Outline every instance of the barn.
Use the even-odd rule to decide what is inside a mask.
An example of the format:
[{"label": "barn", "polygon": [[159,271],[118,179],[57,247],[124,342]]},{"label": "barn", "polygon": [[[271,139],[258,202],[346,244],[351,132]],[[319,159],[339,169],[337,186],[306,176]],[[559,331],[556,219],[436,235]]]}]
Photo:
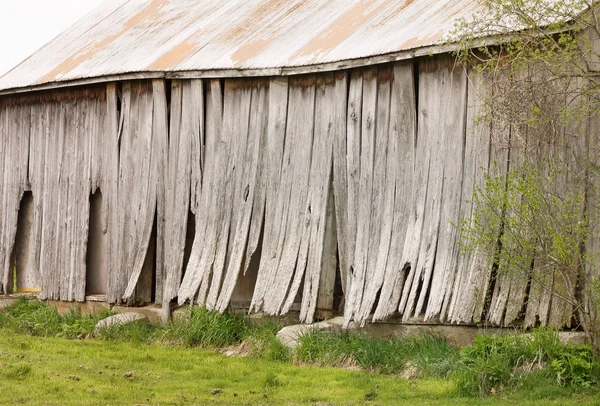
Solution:
[{"label": "barn", "polygon": [[303,323],[335,313],[357,323],[394,317],[404,322],[421,322],[569,327],[574,308],[526,280],[499,275],[490,258],[460,250],[457,223],[472,215],[472,192],[493,165],[508,171],[518,153],[513,144],[491,142],[492,137],[510,139],[495,123],[476,124],[482,79],[456,63],[444,39],[457,19],[470,15],[478,6],[474,0],[229,0],[221,2],[190,0],[109,0],[0,79],[0,268],[2,293],[35,292],[43,299],[72,302],[101,299],[111,304],[171,306],[195,303],[220,311],[236,307],[277,316],[296,311]]}]

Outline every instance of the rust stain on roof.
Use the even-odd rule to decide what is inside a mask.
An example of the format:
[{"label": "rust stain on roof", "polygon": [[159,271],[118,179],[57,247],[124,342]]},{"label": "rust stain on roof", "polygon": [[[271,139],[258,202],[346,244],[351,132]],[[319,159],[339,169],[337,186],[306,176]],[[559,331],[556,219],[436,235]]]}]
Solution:
[{"label": "rust stain on roof", "polygon": [[391,3],[391,0],[385,0],[373,8],[379,0],[365,0],[358,4],[341,17],[333,24],[321,32],[307,44],[292,56],[292,60],[313,55],[312,61],[316,60],[320,54],[324,53],[333,49],[338,46],[356,31],[360,27],[380,12]]},{"label": "rust stain on roof", "polygon": [[171,50],[161,56],[157,60],[147,67],[147,70],[152,71],[158,71],[167,70],[171,67],[177,65],[194,53],[197,52],[198,48],[197,44],[189,41],[191,39],[189,38],[185,41],[176,46]]},{"label": "rust stain on roof", "polygon": [[276,38],[272,37],[267,39],[256,39],[245,45],[239,48],[232,56],[232,60],[234,67],[239,67],[245,62],[251,59],[268,47]]},{"label": "rust stain on roof", "polygon": [[416,37],[412,38],[405,42],[401,45],[403,49],[411,49],[423,46],[423,45],[432,43],[436,43],[441,40],[444,34],[445,30],[440,30],[434,33],[433,33],[421,38]]},{"label": "rust stain on roof", "polygon": [[149,19],[157,15],[160,11],[170,0],[152,0],[148,5],[134,16],[125,22],[119,30],[113,34],[107,36],[102,40],[93,44],[89,44],[72,55],[37,81],[38,84],[49,82],[56,79],[61,75],[71,70],[76,67],[84,61],[91,55],[114,41],[126,32],[144,20]]},{"label": "rust stain on roof", "polygon": [[[315,0],[113,0],[103,4],[85,20],[54,40],[0,79],[0,90],[29,87],[42,84],[133,73],[187,70],[194,71],[214,71],[234,69],[249,69],[259,76],[262,69],[303,67],[307,71],[314,70],[310,66],[348,61],[401,52],[420,47],[437,45],[457,18],[468,17],[480,6],[476,0]],[[139,58],[117,57],[136,52]]]}]

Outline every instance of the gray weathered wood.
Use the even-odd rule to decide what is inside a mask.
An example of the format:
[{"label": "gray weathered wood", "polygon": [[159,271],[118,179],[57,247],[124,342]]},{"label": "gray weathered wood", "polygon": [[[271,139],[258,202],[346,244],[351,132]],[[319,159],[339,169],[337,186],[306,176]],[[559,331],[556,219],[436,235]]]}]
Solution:
[{"label": "gray weathered wood", "polygon": [[281,206],[279,198],[280,182],[281,177],[288,104],[288,78],[275,78],[270,80],[269,87],[269,119],[267,127],[266,154],[267,159],[265,163],[267,183],[266,187],[263,244],[257,279],[251,303],[251,310],[257,311],[263,307],[266,294],[270,288],[268,283],[276,271],[278,257],[277,253],[281,224]]},{"label": "gray weathered wood", "polygon": [[397,309],[405,276],[404,267],[401,261],[413,200],[413,194],[416,186],[413,181],[415,162],[416,132],[417,128],[416,115],[416,102],[413,73],[413,63],[399,63],[394,66],[394,80],[391,98],[390,127],[392,162],[395,167],[395,182],[393,186],[395,190],[392,237],[378,306],[374,313],[373,320],[382,320],[394,313]]},{"label": "gray weathered wood", "polygon": [[375,157],[377,106],[377,73],[375,69],[365,70],[363,77],[363,92],[360,155],[360,166],[356,236],[356,244],[354,252],[354,260],[348,276],[348,281],[344,317],[346,326],[354,318],[359,310],[362,299],[368,264],[369,243],[371,218],[373,183],[373,169]]}]

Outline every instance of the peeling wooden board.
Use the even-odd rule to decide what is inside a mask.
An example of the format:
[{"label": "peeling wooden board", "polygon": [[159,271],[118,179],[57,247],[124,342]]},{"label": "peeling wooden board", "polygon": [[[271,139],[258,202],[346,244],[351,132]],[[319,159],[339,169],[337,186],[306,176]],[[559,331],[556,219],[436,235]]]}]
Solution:
[{"label": "peeling wooden board", "polygon": [[374,170],[377,109],[377,70],[371,69],[365,71],[363,75],[363,98],[362,111],[360,165],[357,226],[353,266],[350,273],[344,313],[345,325],[355,318],[359,310],[362,299],[365,281],[367,274],[371,217]]},{"label": "peeling wooden board", "polygon": [[306,255],[306,251],[299,253],[303,240],[305,251],[308,247],[304,236],[308,226],[307,203],[314,128],[315,96],[315,76],[290,79],[288,113],[282,171],[278,204],[282,209],[277,211],[281,214],[282,224],[279,235],[278,252],[280,256],[277,266],[277,272],[272,274],[272,278],[268,283],[272,290],[270,295],[266,298],[264,310],[269,314],[279,314],[284,303],[288,289],[295,273],[297,261],[300,255]]},{"label": "peeling wooden board", "polygon": [[[221,221],[218,225],[218,239],[213,266],[212,280],[204,279],[200,287],[199,303],[204,304],[206,300],[211,299],[211,309],[216,301],[223,282],[223,277],[228,265],[229,256],[233,247],[237,223],[241,214],[237,207],[244,196],[244,175],[246,164],[250,110],[252,94],[252,85],[250,81],[238,80],[225,81],[225,102],[223,111],[222,146],[228,145],[226,166],[220,166],[224,186],[218,191],[221,200],[218,205],[222,211]],[[231,93],[231,103],[227,103],[227,93]],[[249,207],[253,206],[251,201]]]},{"label": "peeling wooden board", "polygon": [[[269,117],[269,99],[265,98],[264,102],[265,104],[262,109],[260,124],[256,125],[255,131],[259,131],[260,135],[260,144],[258,162],[256,188],[254,198],[248,241],[243,270],[245,275],[247,271],[252,257],[256,253],[263,230],[268,178],[269,177],[267,160],[269,159],[267,149],[267,140]],[[264,87],[268,95],[269,89],[269,82],[258,82],[259,86]]]},{"label": "peeling wooden board", "polygon": [[362,136],[363,85],[363,76],[361,71],[353,71],[350,75],[348,102],[347,127],[347,147],[346,151],[347,157],[347,191],[348,195],[347,206],[348,231],[346,260],[346,264],[341,270],[341,275],[344,285],[344,290],[346,297],[350,292],[350,288],[354,266],[358,223],[360,179],[361,148]]},{"label": "peeling wooden board", "polygon": [[260,142],[264,139],[263,132],[268,119],[268,91],[267,87],[260,83],[253,83],[248,129],[246,134],[239,133],[238,137],[247,136],[246,151],[241,161],[236,164],[237,167],[244,167],[241,182],[237,187],[233,199],[234,203],[233,210],[237,212],[236,222],[231,225],[232,233],[230,237],[230,252],[221,290],[213,286],[207,300],[207,307],[216,309],[222,312],[226,310],[228,306],[239,276],[242,271],[244,254],[251,255],[247,249],[256,194],[259,189],[259,169],[261,164],[260,159],[260,151],[265,146]]},{"label": "peeling wooden board", "polygon": [[29,135],[30,107],[26,105],[12,105],[6,107],[3,136],[4,140],[4,157],[11,157],[1,162],[4,167],[2,198],[2,213],[3,219],[0,231],[0,254],[2,277],[2,291],[8,293],[13,289],[9,282],[13,271],[13,250],[17,229],[19,207],[22,195],[27,186],[29,146]]},{"label": "peeling wooden board", "polygon": [[355,320],[364,325],[367,319],[371,314],[375,300],[382,286],[390,247],[393,222],[393,213],[395,193],[395,166],[397,162],[394,149],[390,125],[391,113],[391,96],[393,84],[393,66],[378,69],[378,92],[375,147],[375,154],[372,203],[371,204],[368,256],[365,285],[362,299]]},{"label": "peeling wooden board", "polygon": [[156,219],[157,225],[155,283],[155,303],[163,303],[163,295],[166,278],[166,253],[165,253],[167,237],[166,226],[166,193],[168,160],[167,156],[169,136],[168,125],[168,108],[166,96],[166,83],[162,80],[152,80],[153,94],[153,136],[154,148],[156,149],[158,158],[157,181],[157,208]]},{"label": "peeling wooden board", "polygon": [[[122,108],[123,124],[120,136],[121,141],[117,202],[118,217],[117,248],[120,272],[116,275],[117,283],[113,284],[114,290],[108,292],[109,302],[116,303],[121,302],[125,294],[132,294],[144,264],[155,216],[158,172],[158,160],[153,149],[152,130],[153,100],[150,82],[125,82],[123,86],[123,95]],[[129,303],[133,301],[132,297],[128,296]]]},{"label": "peeling wooden board", "polygon": [[192,158],[200,160],[200,148],[197,144],[200,136],[200,126],[199,121],[201,117],[198,112],[202,105],[203,99],[202,86],[193,81],[173,81],[171,93],[171,117],[168,144],[167,167],[165,191],[165,234],[169,237],[164,241],[165,279],[163,295],[164,306],[177,296],[182,274],[190,200],[196,205],[199,198],[200,185],[195,183],[198,179],[192,181],[193,175],[199,176],[200,162],[192,162]]},{"label": "peeling wooden board", "polygon": [[263,246],[257,279],[251,303],[250,310],[258,311],[263,307],[266,294],[270,287],[268,282],[273,278],[272,274],[277,272],[277,265],[278,257],[277,253],[282,219],[281,213],[282,207],[279,199],[280,183],[281,176],[288,108],[288,92],[289,84],[287,78],[275,78],[270,80],[269,89],[269,117],[267,129],[266,152],[267,159],[265,163],[267,184],[264,220]]},{"label": "peeling wooden board", "polygon": [[[485,184],[484,176],[490,167],[490,141],[491,123],[476,121],[477,117],[481,115],[483,100],[490,88],[486,86],[486,79],[474,72],[470,72],[467,94],[467,104],[465,156],[461,213],[460,220],[472,222],[474,209],[473,196],[475,188],[482,188]],[[493,263],[493,258],[488,258],[484,253],[477,251],[462,252],[458,259],[456,274],[454,278],[451,298],[445,299],[442,315],[447,314],[448,320],[455,322],[470,323],[479,321],[481,317],[481,311],[477,314],[477,304],[485,300]]]},{"label": "peeling wooden board", "polygon": [[415,93],[413,65],[412,61],[400,63],[394,66],[394,79],[391,98],[390,127],[390,151],[395,168],[394,183],[394,206],[392,236],[379,303],[374,313],[373,320],[382,320],[388,317],[397,310],[405,277],[404,266],[401,262],[413,200],[414,189],[417,185],[412,183],[415,170],[417,125],[416,116],[417,107]]},{"label": "peeling wooden board", "polygon": [[[178,301],[180,305],[188,300],[192,300],[203,282],[206,287],[210,280],[218,238],[218,229],[221,216],[222,199],[227,161],[229,153],[229,140],[222,138],[224,108],[221,81],[213,80],[207,90],[206,107],[206,121],[204,169],[201,206],[196,215],[196,232],[188,264],[178,292]],[[225,97],[229,106],[233,96],[232,92],[228,91]]]},{"label": "peeling wooden board", "polygon": [[439,124],[443,138],[443,147],[444,181],[441,198],[442,202],[435,264],[432,270],[430,286],[429,299],[425,302],[427,294],[425,289],[421,290],[417,308],[424,312],[426,320],[437,318],[442,320],[446,318],[442,311],[443,304],[452,294],[453,282],[460,255],[459,246],[459,233],[456,225],[460,222],[461,208],[463,200],[464,169],[466,157],[465,152],[467,117],[467,79],[466,70],[456,67],[452,67],[447,90],[447,97],[442,96],[443,103],[439,105],[441,118]]},{"label": "peeling wooden board", "polygon": [[349,261],[348,256],[350,243],[348,218],[349,212],[349,179],[347,154],[348,150],[347,145],[347,138],[348,100],[349,96],[348,91],[348,74],[345,72],[336,74],[336,105],[334,125],[335,126],[334,133],[335,136],[333,150],[333,185],[335,210],[337,247],[339,260],[340,278],[343,292],[345,289]]},{"label": "peeling wooden board", "polygon": [[[293,302],[303,276],[304,280],[300,318],[301,322],[312,323],[317,305],[321,276],[321,271],[328,271],[327,280],[331,281],[331,272],[335,281],[335,265],[326,269],[323,266],[327,220],[328,205],[331,182],[333,143],[336,136],[333,132],[337,99],[335,91],[335,78],[333,74],[324,74],[317,76],[315,102],[314,127],[307,205],[307,214],[308,232],[302,236],[303,240],[308,238],[306,261],[298,261],[296,268],[293,282],[283,309],[283,313],[287,313]],[[331,284],[331,304],[333,300],[333,284]]]},{"label": "peeling wooden board", "polygon": [[441,212],[444,174],[444,158],[443,145],[444,135],[438,125],[440,118],[439,106],[444,103],[445,98],[449,96],[446,91],[451,75],[447,60],[430,59],[419,61],[419,89],[417,157],[422,157],[423,161],[418,160],[415,184],[422,185],[416,196],[415,204],[416,214],[407,235],[410,240],[406,242],[402,263],[411,268],[405,283],[399,306],[399,310],[405,322],[422,310],[416,305],[422,291],[428,290],[436,253]]}]

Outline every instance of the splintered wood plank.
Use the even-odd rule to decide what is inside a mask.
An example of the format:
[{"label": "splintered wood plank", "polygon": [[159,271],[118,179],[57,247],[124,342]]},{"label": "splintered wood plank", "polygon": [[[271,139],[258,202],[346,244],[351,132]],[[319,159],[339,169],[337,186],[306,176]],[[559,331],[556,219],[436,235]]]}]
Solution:
[{"label": "splintered wood plank", "polygon": [[[193,214],[196,214],[201,201],[201,189],[203,169],[204,143],[204,95],[203,82],[200,78],[188,81],[189,85],[184,86],[184,91],[182,120],[185,125],[182,131],[190,133],[185,136],[191,137],[190,148],[191,153],[190,158],[191,175],[190,182],[190,209]],[[190,95],[186,97],[186,90]]]},{"label": "splintered wood plank", "polygon": [[[333,307],[334,303],[334,295],[336,275],[336,271],[338,266],[337,251],[337,236],[335,203],[333,183],[330,188],[327,205],[324,236],[323,253],[320,268],[321,275],[319,280],[318,295],[316,304],[316,308],[329,313],[335,310]],[[333,134],[333,142],[340,136]],[[345,110],[345,102],[343,102]]]},{"label": "splintered wood plank", "polygon": [[336,235],[342,290],[345,291],[346,279],[348,264],[349,237],[348,222],[348,199],[349,177],[347,165],[347,128],[348,106],[348,77],[346,72],[341,72],[336,74],[334,134],[333,158],[334,162],[333,171],[333,190],[334,194]]},{"label": "splintered wood plank", "polygon": [[346,325],[355,318],[359,310],[363,295],[368,263],[369,243],[371,224],[371,218],[376,140],[377,98],[377,69],[369,69],[363,73],[363,96],[362,111],[360,165],[358,200],[358,207],[356,239],[353,266],[350,270],[349,281],[347,288],[344,316]]},{"label": "splintered wood plank", "polygon": [[393,166],[395,171],[393,184],[388,183],[388,187],[395,189],[392,235],[379,302],[373,316],[374,320],[382,320],[388,317],[397,310],[401,292],[405,277],[404,266],[401,262],[404,245],[407,235],[409,216],[412,210],[414,188],[420,185],[412,184],[415,168],[416,129],[416,113],[417,109],[415,94],[413,65],[412,61],[398,63],[394,67],[394,79],[391,98],[390,125],[390,147],[388,160]]},{"label": "splintered wood plank", "polygon": [[12,273],[12,257],[17,229],[18,215],[21,197],[27,185],[29,148],[30,106],[19,104],[11,106],[7,106],[5,124],[5,149],[4,172],[2,200],[2,214],[3,220],[0,232],[0,257],[2,268],[2,290],[7,294],[12,288],[9,283]]},{"label": "splintered wood plank", "polygon": [[[417,312],[425,312],[425,320],[434,318],[445,319],[442,310],[443,303],[451,297],[454,278],[457,268],[460,254],[459,245],[459,233],[456,225],[460,222],[465,158],[467,99],[467,79],[466,70],[455,67],[450,67],[451,73],[444,95],[440,98],[445,101],[439,105],[441,117],[440,123],[443,147],[442,151],[444,170],[444,182],[442,188],[442,201],[440,221],[438,231],[438,242],[435,257],[435,264],[432,270],[431,280],[428,294],[426,289],[422,289],[417,306]],[[426,304],[427,295],[429,298]]]},{"label": "splintered wood plank", "polygon": [[[272,274],[270,283],[271,291],[265,301],[265,311],[269,314],[279,314],[286,298],[286,294],[292,282],[304,234],[307,229],[309,220],[307,203],[313,139],[315,104],[315,76],[307,76],[290,79],[288,114],[279,198],[281,218],[288,221],[280,227],[277,255],[280,259],[277,263],[277,272]],[[306,255],[307,244],[305,240],[302,256]]]},{"label": "splintered wood plank", "polygon": [[152,130],[153,100],[150,82],[125,82],[123,86],[123,105],[129,104],[130,106],[122,110],[124,124],[122,128],[119,173],[118,196],[120,247],[118,255],[121,265],[117,288],[112,299],[116,302],[123,300],[133,301],[133,292],[145,261],[155,215],[156,203],[158,160],[153,150]]},{"label": "splintered wood plank", "polygon": [[376,297],[382,286],[390,247],[393,222],[393,213],[395,189],[395,170],[396,158],[391,140],[392,134],[390,130],[391,102],[391,91],[393,79],[393,66],[388,68],[380,68],[378,72],[378,95],[376,129],[374,174],[369,243],[365,285],[363,297],[355,320],[363,325],[371,314]]},{"label": "splintered wood plank", "polygon": [[108,276],[107,299],[110,302],[116,302],[119,296],[118,287],[118,272],[120,272],[120,264],[119,255],[120,251],[119,244],[120,229],[119,222],[120,217],[118,203],[119,151],[119,142],[124,109],[129,107],[122,103],[120,113],[118,107],[117,85],[114,83],[108,83],[106,89],[106,107],[107,111],[105,121],[105,132],[104,136],[106,140],[102,153],[104,156],[105,183],[103,187],[103,198],[105,199],[107,210],[107,216],[104,228],[108,234],[109,246],[109,271]]},{"label": "splintered wood plank", "polygon": [[399,308],[404,321],[420,314],[425,296],[430,288],[430,284],[437,248],[441,214],[443,189],[445,173],[445,140],[444,127],[439,125],[448,119],[442,115],[447,98],[452,98],[452,63],[447,59],[428,59],[419,62],[419,105],[418,148],[417,157],[424,157],[423,166],[418,169],[419,179],[416,183],[420,189],[417,198],[416,229],[409,231],[409,235],[416,233],[420,235],[417,248],[416,241],[411,241],[407,246],[411,255],[402,262],[410,264],[411,269],[404,287]]},{"label": "splintered wood plank", "polygon": [[[223,102],[222,86],[220,80],[212,80],[207,90],[206,107],[206,121],[204,165],[204,174],[202,184],[201,207],[198,211],[196,218],[196,231],[187,268],[184,275],[178,294],[178,301],[181,305],[195,296],[203,280],[210,280],[218,236],[218,227],[220,223],[222,194],[229,151],[228,140],[222,140]],[[226,95],[227,103],[231,103],[233,93],[228,91]]]},{"label": "splintered wood plank", "polygon": [[86,271],[86,261],[89,231],[89,219],[90,209],[89,198],[91,191],[92,161],[90,156],[92,143],[97,136],[96,122],[98,115],[96,107],[100,101],[95,97],[84,97],[77,101],[76,119],[78,123],[77,127],[76,153],[75,168],[75,180],[73,196],[75,200],[74,211],[74,227],[72,244],[73,258],[70,271],[68,300],[81,302],[85,301]]},{"label": "splintered wood plank", "polygon": [[[207,302],[207,307],[214,307],[221,312],[225,311],[229,304],[240,273],[242,271],[244,254],[251,255],[247,247],[256,193],[259,189],[260,150],[265,147],[261,142],[264,138],[263,132],[268,120],[268,88],[262,82],[255,82],[252,87],[249,123],[247,134],[247,144],[245,154],[235,167],[243,167],[242,181],[238,186],[233,198],[234,204],[233,209],[237,211],[236,222],[231,225],[232,232],[229,243],[231,245],[226,272],[220,292],[217,286],[212,287]],[[241,132],[238,136],[245,136]]]},{"label": "splintered wood plank", "polygon": [[347,202],[347,213],[348,225],[346,255],[346,264],[341,269],[341,277],[345,294],[349,295],[349,289],[355,257],[357,232],[360,182],[360,171],[361,141],[363,98],[363,76],[361,71],[352,71],[350,79],[348,102],[347,125],[347,191],[348,195]]},{"label": "splintered wood plank", "polygon": [[40,257],[40,271],[42,278],[42,289],[41,296],[45,299],[56,299],[58,295],[55,291],[55,284],[57,265],[57,254],[60,235],[59,218],[61,218],[59,185],[60,177],[60,163],[64,134],[64,126],[65,114],[60,102],[52,102],[49,117],[49,133],[45,140],[45,165],[43,194],[42,198],[43,210],[43,219],[42,242]]},{"label": "splintered wood plank", "polygon": [[[221,135],[223,140],[227,140],[222,146],[229,145],[226,167],[221,166],[218,168],[222,171],[223,187],[218,192],[221,200],[218,204],[222,211],[221,220],[218,224],[218,240],[213,265],[212,280],[203,279],[198,299],[199,303],[204,304],[207,298],[210,297],[213,307],[222,285],[224,273],[231,250],[234,243],[236,227],[241,214],[238,209],[245,196],[244,172],[248,164],[246,158],[252,90],[251,82],[243,80],[225,81],[225,93],[232,93],[231,103],[227,103],[227,96],[223,112],[223,126]],[[252,201],[248,205],[252,207]]]},{"label": "splintered wood plank", "polygon": [[[470,70],[467,93],[467,131],[465,144],[462,203],[461,210],[461,221],[470,222],[472,226],[474,208],[473,197],[475,188],[483,188],[485,184],[485,175],[488,171],[490,166],[490,140],[492,124],[477,119],[482,113],[483,101],[491,87],[487,86],[486,78]],[[467,323],[478,322],[481,318],[481,309],[477,314],[478,303],[482,303],[486,297],[494,259],[479,250],[463,252],[458,258],[456,274],[454,278],[451,299],[445,298],[442,313],[443,317],[447,312],[449,321]]]},{"label": "splintered wood plank", "polygon": [[[248,242],[243,269],[244,274],[246,274],[253,256],[258,248],[263,229],[266,200],[268,177],[268,161],[267,140],[269,117],[268,118],[269,108],[268,104],[269,98],[265,97],[260,123],[255,125],[256,129],[252,130],[252,121],[251,124],[251,131],[260,131],[260,145],[258,161],[256,188],[254,195],[254,200],[249,231]],[[265,88],[265,92],[269,94],[269,81],[259,82],[258,85]]]},{"label": "splintered wood plank", "polygon": [[[292,284],[289,290],[282,312],[287,313],[294,301],[303,278],[304,284],[300,317],[301,322],[312,323],[317,304],[323,261],[327,223],[327,216],[331,176],[333,139],[337,136],[332,132],[334,128],[333,124],[336,117],[335,110],[336,97],[335,78],[333,74],[322,74],[317,77],[315,90],[314,125],[310,170],[308,181],[308,194],[306,204],[306,227],[303,231],[300,249]],[[335,265],[332,272],[335,279]],[[332,271],[330,266],[327,271]],[[332,279],[328,274],[327,279]],[[333,294],[333,284],[331,290]]]},{"label": "splintered wood plank", "polygon": [[157,151],[158,160],[157,179],[157,212],[156,216],[157,228],[156,249],[155,294],[155,303],[163,303],[164,284],[166,279],[165,268],[165,252],[167,235],[166,230],[166,189],[168,170],[167,162],[168,140],[168,108],[166,96],[166,85],[164,80],[152,80],[153,94],[153,140],[154,144],[153,148]]},{"label": "splintered wood plank", "polygon": [[45,147],[46,139],[49,135],[49,129],[50,103],[39,103],[41,104],[32,106],[32,122],[30,138],[30,157],[29,176],[34,202],[34,207],[32,233],[32,239],[27,261],[31,269],[33,279],[28,287],[33,288],[41,288],[40,260],[41,251],[43,226],[42,222],[43,216],[43,196],[45,164]]},{"label": "splintered wood plank", "polygon": [[257,278],[250,307],[250,311],[259,311],[263,307],[265,296],[270,290],[269,282],[277,271],[279,237],[282,223],[282,205],[279,199],[281,174],[282,170],[288,107],[288,77],[270,79],[269,90],[267,135],[265,148],[266,160],[265,165],[266,179],[267,183],[266,188],[263,241],[263,245]]},{"label": "splintered wood plank", "polygon": [[[165,198],[165,233],[169,236],[165,242],[165,282],[163,294],[163,300],[168,303],[177,295],[182,273],[189,210],[191,197],[196,210],[199,198],[201,179],[191,179],[195,176],[199,177],[200,165],[200,149],[198,145],[200,134],[200,116],[198,111],[203,99],[202,86],[195,81],[173,81],[171,95],[171,126],[169,135]],[[196,158],[199,162],[190,162]]]}]

